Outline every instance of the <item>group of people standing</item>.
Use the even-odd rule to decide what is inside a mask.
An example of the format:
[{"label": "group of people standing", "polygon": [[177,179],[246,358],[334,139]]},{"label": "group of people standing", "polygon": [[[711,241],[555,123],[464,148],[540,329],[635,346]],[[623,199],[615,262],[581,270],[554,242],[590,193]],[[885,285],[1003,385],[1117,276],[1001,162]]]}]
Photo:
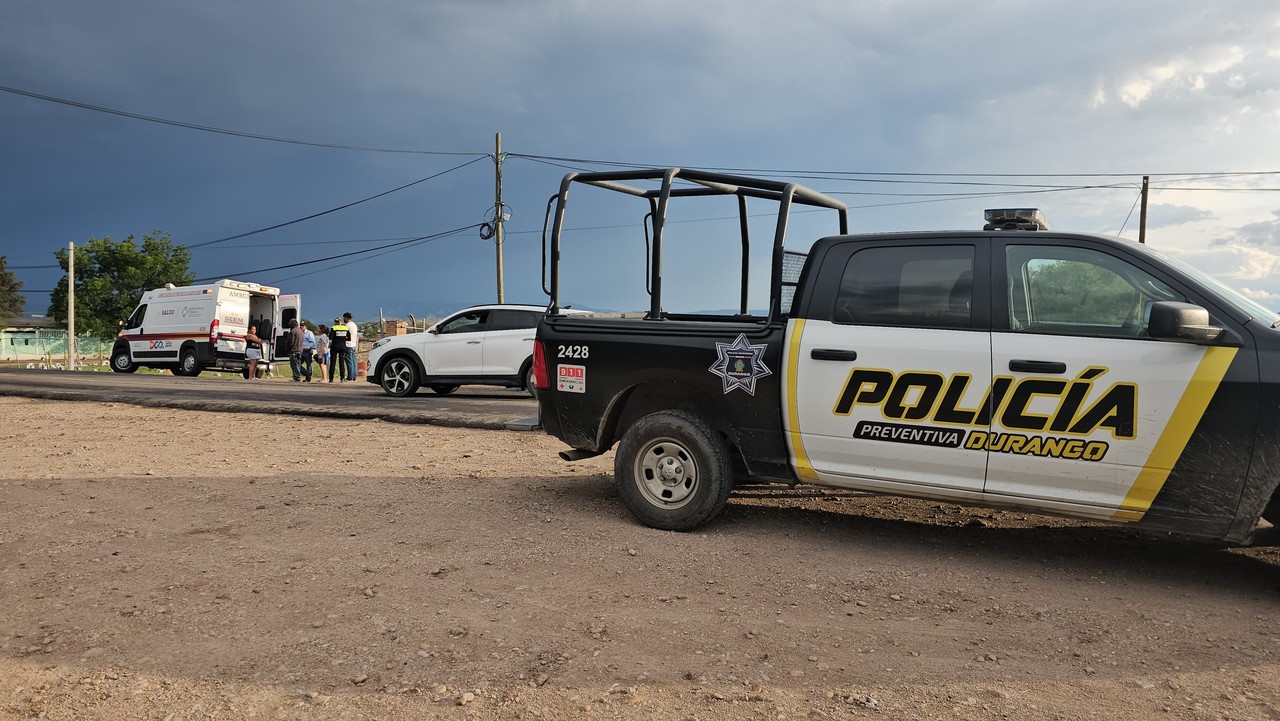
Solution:
[{"label": "group of people standing", "polygon": [[[359,330],[350,313],[344,313],[341,318],[335,318],[332,327],[320,324],[314,332],[295,318],[289,321],[285,339],[289,349],[290,366],[293,382],[313,382],[315,374],[313,366],[318,366],[319,383],[325,381],[327,368],[328,382],[354,382],[357,378],[356,352],[358,347]],[[256,335],[256,325],[250,324],[246,339],[246,359],[248,363],[248,379],[257,380],[256,366],[262,357],[262,340]]]},{"label": "group of people standing", "polygon": [[293,370],[293,380],[310,382],[312,378],[311,366],[312,358],[319,367],[320,380],[324,381],[327,367],[329,383],[346,381],[354,382],[357,374],[356,353],[358,346],[359,330],[350,313],[344,313],[341,318],[335,318],[332,327],[321,324],[315,334],[306,329],[302,330],[301,353],[291,353],[291,366]]}]

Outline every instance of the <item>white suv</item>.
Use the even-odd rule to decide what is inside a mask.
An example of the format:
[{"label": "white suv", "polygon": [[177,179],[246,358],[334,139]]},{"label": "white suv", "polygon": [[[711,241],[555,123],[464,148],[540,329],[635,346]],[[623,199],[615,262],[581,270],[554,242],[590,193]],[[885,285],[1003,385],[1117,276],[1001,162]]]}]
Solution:
[{"label": "white suv", "polygon": [[524,389],[533,395],[532,355],[535,330],[546,309],[540,306],[495,304],[470,307],[445,318],[424,331],[380,339],[372,347],[367,361],[372,372],[367,376],[367,381],[379,384],[388,395],[399,397],[414,394],[423,384],[438,394],[450,394],[463,384],[482,384]]}]

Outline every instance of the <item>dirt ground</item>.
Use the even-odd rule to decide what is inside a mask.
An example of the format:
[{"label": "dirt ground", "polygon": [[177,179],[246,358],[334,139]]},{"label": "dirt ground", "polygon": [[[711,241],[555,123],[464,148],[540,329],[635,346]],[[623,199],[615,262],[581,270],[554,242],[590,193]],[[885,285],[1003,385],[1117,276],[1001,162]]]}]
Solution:
[{"label": "dirt ground", "polygon": [[568,465],[556,457],[560,442],[539,434],[246,414],[215,413],[4,397],[1,435],[8,450],[0,481],[0,719],[835,719],[1280,719],[1280,547],[1272,532],[1261,546],[1226,549],[1064,519],[806,488],[742,491],[719,519],[694,534],[659,532],[635,524],[621,507],[611,484],[612,455]]}]

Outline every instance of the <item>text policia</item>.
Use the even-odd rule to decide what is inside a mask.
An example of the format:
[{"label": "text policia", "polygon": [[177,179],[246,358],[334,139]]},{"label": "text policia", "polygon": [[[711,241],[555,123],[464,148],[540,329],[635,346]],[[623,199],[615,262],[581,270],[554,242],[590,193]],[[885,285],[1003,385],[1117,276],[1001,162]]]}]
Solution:
[{"label": "text policia", "polygon": [[[1095,382],[1109,370],[1102,366],[1089,366],[1072,379],[995,376],[977,407],[965,408],[961,403],[974,378],[968,374],[945,375],[930,371],[908,371],[900,373],[882,369],[854,368],[832,410],[836,416],[849,416],[859,407],[877,407],[885,419],[900,421],[924,421],[941,427],[860,420],[853,436],[866,439],[1092,461],[1101,461],[1110,445],[1087,437],[1104,428],[1114,439],[1133,440],[1137,432],[1137,385],[1129,382],[1114,382],[1090,402]],[[1030,408],[1035,399],[1048,399],[1054,406],[1051,412],[1037,413]],[[1058,437],[1029,436],[1016,432],[1055,433]],[[993,425],[1015,432],[1005,433],[990,431]]]}]

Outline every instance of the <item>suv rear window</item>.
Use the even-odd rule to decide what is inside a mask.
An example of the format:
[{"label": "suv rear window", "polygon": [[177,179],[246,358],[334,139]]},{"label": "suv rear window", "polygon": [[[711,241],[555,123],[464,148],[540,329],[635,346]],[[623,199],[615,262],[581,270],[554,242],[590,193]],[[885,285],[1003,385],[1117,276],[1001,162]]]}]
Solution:
[{"label": "suv rear window", "polygon": [[536,328],[543,313],[538,311],[518,310],[501,310],[494,310],[489,320],[488,330],[494,331],[503,330],[530,329]]}]

